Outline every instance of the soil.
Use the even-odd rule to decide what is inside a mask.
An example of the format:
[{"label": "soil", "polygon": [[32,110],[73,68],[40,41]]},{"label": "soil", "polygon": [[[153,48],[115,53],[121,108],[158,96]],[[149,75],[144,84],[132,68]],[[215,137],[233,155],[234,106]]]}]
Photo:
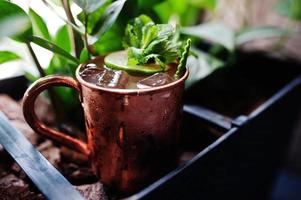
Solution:
[{"label": "soil", "polygon": [[[107,196],[102,185],[93,174],[89,166],[88,159],[83,155],[67,148],[58,146],[52,143],[50,140],[44,139],[37,135],[27,124],[24,120],[20,103],[5,95],[0,95],[0,109],[10,120],[13,126],[23,133],[30,142],[62,173],[82,194],[85,198],[90,200],[101,199],[107,199]],[[0,145],[0,200],[18,200],[45,199],[43,196],[31,182],[23,171],[13,160],[4,149]],[[43,109],[37,111],[41,116],[41,112],[46,113],[50,113],[45,110],[48,106],[42,101],[38,101],[38,107]],[[49,116],[47,120],[51,120],[49,118],[51,115],[42,115],[45,116]]]}]

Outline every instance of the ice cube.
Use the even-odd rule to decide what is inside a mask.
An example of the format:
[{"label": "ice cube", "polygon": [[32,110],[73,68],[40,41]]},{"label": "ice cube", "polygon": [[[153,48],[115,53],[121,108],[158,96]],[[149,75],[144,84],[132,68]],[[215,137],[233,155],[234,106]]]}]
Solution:
[{"label": "ice cube", "polygon": [[117,88],[115,87],[122,88],[123,88],[122,80],[123,76],[123,72],[119,70],[118,71],[116,70],[108,69],[104,69],[102,73],[100,75],[99,73],[97,85],[99,86],[106,87],[110,87]]},{"label": "ice cube", "polygon": [[137,83],[137,88],[142,89],[150,88],[160,86],[165,85],[174,81],[174,79],[172,77],[165,73],[157,73],[153,75],[142,80],[138,82]]},{"label": "ice cube", "polygon": [[96,84],[98,82],[99,74],[102,74],[103,70],[103,69],[97,67],[95,64],[91,63],[89,64],[87,64],[83,70],[79,73],[80,75],[85,81]]}]

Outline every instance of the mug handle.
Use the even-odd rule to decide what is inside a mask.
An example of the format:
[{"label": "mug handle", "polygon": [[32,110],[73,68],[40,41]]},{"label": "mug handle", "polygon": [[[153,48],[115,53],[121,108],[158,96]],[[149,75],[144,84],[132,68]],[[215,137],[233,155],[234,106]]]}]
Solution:
[{"label": "mug handle", "polygon": [[34,110],[34,106],[36,99],[41,92],[52,86],[65,86],[76,89],[80,94],[80,99],[82,99],[80,86],[78,82],[71,77],[56,75],[52,75],[50,76],[46,76],[38,80],[31,85],[27,90],[24,95],[23,100],[23,114],[27,122],[31,127],[34,131],[41,135],[58,142],[71,148],[81,152],[85,154],[85,155],[89,155],[89,151],[86,143],[78,139],[72,137],[64,133],[51,128],[47,126],[39,120]]}]

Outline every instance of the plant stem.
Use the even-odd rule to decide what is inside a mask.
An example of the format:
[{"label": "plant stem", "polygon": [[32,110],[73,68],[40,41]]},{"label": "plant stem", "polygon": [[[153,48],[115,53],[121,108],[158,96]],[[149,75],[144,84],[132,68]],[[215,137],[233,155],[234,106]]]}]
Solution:
[{"label": "plant stem", "polygon": [[74,30],[81,35],[83,35],[84,34],[82,30],[79,27],[67,20],[59,14],[53,6],[48,2],[46,1],[48,0],[42,0],[43,3],[54,13],[62,20],[73,28],[73,30]]},{"label": "plant stem", "polygon": [[75,25],[76,25],[76,23],[72,14],[69,2],[68,0],[61,0],[61,2],[65,11],[67,17],[69,21]]},{"label": "plant stem", "polygon": [[[72,43],[71,44],[75,52],[76,57],[79,58],[80,56],[80,36],[77,32],[76,33],[72,27],[69,27],[69,33],[71,40]],[[68,0],[61,0],[61,2],[63,6],[67,19],[73,24],[76,25],[76,23],[72,14],[69,2]]]},{"label": "plant stem", "polygon": [[[26,44],[32,57],[35,64],[39,72],[41,78],[46,76],[46,74],[43,69],[38,60],[36,55],[33,50],[29,42],[26,42]],[[55,97],[55,94],[51,87],[46,91],[48,91],[50,102],[53,107],[54,110],[58,118],[59,117],[60,119],[61,114],[60,110],[58,105],[59,105]]]},{"label": "plant stem", "polygon": [[85,28],[84,41],[86,49],[87,49],[88,57],[90,60],[91,58],[91,53],[88,42],[88,36],[87,38],[88,34],[87,32],[88,20],[88,16],[85,12],[85,24],[84,22]]},{"label": "plant stem", "polygon": [[26,44],[33,59],[36,66],[41,77],[47,76],[46,75],[46,74],[40,64],[31,46],[29,42],[26,43]]}]

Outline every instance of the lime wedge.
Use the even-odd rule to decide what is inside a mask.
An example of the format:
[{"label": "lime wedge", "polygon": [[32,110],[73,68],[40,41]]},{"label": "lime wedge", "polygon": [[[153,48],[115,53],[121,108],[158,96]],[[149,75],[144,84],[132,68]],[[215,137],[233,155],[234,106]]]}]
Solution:
[{"label": "lime wedge", "polygon": [[127,64],[128,60],[127,51],[123,50],[125,51],[119,51],[108,54],[104,59],[104,62],[106,66],[112,69],[119,70],[123,70],[129,73],[130,74],[151,75],[152,74],[163,71],[163,69],[158,65],[153,63],[144,65],[129,65]]}]

